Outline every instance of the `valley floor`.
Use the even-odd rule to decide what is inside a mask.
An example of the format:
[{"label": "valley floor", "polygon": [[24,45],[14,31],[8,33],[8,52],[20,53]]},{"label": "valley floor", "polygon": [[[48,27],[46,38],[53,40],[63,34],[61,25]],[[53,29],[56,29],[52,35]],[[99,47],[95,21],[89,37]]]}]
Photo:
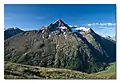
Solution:
[{"label": "valley floor", "polygon": [[57,68],[49,68],[39,67],[35,66],[25,65],[14,63],[7,61],[5,61],[4,66],[4,78],[7,79],[115,79],[116,77],[116,64],[115,62],[110,64],[110,66],[106,68],[106,70],[96,73],[92,74],[88,74],[77,71],[67,69]]}]

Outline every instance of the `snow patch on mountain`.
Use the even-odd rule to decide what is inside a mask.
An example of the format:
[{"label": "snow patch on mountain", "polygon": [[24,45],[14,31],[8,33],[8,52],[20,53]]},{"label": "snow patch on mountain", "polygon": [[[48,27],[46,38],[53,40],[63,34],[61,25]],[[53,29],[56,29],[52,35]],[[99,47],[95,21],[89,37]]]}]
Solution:
[{"label": "snow patch on mountain", "polygon": [[80,26],[81,27],[76,26],[72,26],[72,28],[71,26],[72,32],[79,32],[77,31],[81,32],[80,31],[84,32],[88,32],[92,29],[91,28]]},{"label": "snow patch on mountain", "polygon": [[56,28],[63,29],[67,29],[67,27],[58,27]]},{"label": "snow patch on mountain", "polygon": [[4,29],[6,30],[16,30],[20,28],[17,27],[11,27],[9,28]]},{"label": "snow patch on mountain", "polygon": [[74,29],[77,30],[85,31],[85,32],[89,30],[91,28],[82,27],[78,27]]}]

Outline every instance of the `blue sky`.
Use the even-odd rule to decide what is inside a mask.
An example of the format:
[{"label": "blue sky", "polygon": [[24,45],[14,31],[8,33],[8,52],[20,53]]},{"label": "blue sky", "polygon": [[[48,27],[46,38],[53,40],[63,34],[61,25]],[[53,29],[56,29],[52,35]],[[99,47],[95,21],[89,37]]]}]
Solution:
[{"label": "blue sky", "polygon": [[48,4],[43,4],[45,5],[37,4],[29,4],[21,5],[17,4],[9,5],[11,4],[8,4],[4,5],[4,27],[7,28],[15,26],[19,27],[24,30],[29,30],[38,29],[43,26],[45,26],[53,22],[59,18],[63,20],[63,21],[69,25],[86,26],[91,28],[96,32],[101,35],[108,35],[112,36],[115,35],[116,21],[116,5],[97,5],[90,4],[92,5],[79,5],[81,4],[62,5],[54,4],[56,5]]}]

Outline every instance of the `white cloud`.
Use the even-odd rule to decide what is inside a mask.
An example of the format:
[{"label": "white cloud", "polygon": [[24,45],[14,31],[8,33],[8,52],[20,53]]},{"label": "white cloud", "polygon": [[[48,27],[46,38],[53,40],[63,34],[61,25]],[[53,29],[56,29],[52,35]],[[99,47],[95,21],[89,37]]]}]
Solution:
[{"label": "white cloud", "polygon": [[116,25],[116,23],[109,23],[107,24],[111,26]]},{"label": "white cloud", "polygon": [[88,24],[86,25],[91,26],[93,24]]},{"label": "white cloud", "polygon": [[115,26],[117,24],[115,23],[92,23],[90,24],[90,23],[86,25],[88,26]]}]

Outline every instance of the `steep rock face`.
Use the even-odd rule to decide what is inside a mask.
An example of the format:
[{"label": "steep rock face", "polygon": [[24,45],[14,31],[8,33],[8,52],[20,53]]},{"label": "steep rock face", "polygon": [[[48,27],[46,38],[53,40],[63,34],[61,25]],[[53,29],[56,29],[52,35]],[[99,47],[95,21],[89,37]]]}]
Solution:
[{"label": "steep rock face", "polygon": [[[87,39],[87,41],[100,53],[96,55],[99,55],[101,58],[102,59],[106,61],[111,62],[112,61],[113,63],[116,59],[116,52],[115,48],[116,50],[116,45],[115,41],[112,41],[103,37],[102,37],[94,32],[93,33],[85,34],[83,34],[83,37]],[[106,57],[108,58],[104,58],[104,56]]]},{"label": "steep rock face", "polygon": [[64,30],[71,31],[70,27],[66,24],[60,19],[58,19],[58,20],[53,23],[52,23],[48,26],[48,30],[51,31],[60,30]]},{"label": "steep rock face", "polygon": [[[109,62],[115,61],[115,43],[112,42],[103,38],[100,36],[92,32],[86,33],[88,32],[71,32],[70,27],[64,23],[64,22],[59,19],[59,20],[44,28],[38,31],[37,30],[31,31],[26,31],[16,36],[5,41],[5,57],[4,55],[5,60],[9,60],[10,61],[19,63],[32,65],[44,67],[66,68],[70,69],[77,70],[88,73],[96,72],[102,70],[107,66]],[[66,27],[64,31],[63,28],[55,29],[59,27]]]}]

